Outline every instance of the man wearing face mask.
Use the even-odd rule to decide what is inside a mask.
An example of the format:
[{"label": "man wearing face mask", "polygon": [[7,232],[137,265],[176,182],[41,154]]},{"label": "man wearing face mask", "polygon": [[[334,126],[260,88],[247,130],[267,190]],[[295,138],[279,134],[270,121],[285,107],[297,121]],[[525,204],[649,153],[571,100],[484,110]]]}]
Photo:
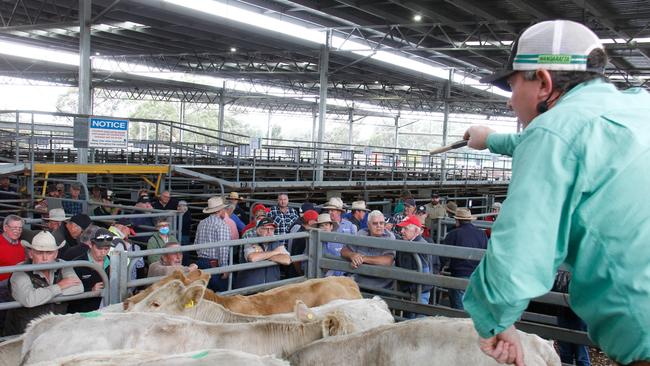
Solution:
[{"label": "man wearing face mask", "polygon": [[[164,248],[168,242],[179,242],[174,236],[170,234],[170,230],[169,223],[166,219],[161,219],[156,225],[156,231],[148,241],[147,244],[147,249],[151,249]],[[148,265],[156,262],[160,259],[161,255],[157,254],[158,255],[150,255],[147,257]]]},{"label": "man wearing face mask", "polygon": [[[484,126],[471,126],[465,134],[469,147],[512,156],[512,179],[498,219],[494,225],[486,254],[472,275],[463,302],[480,336],[480,349],[500,362],[524,365],[522,346],[513,323],[518,320],[531,299],[543,295],[551,289],[558,267],[564,262],[573,274],[569,288],[571,309],[587,324],[589,336],[610,358],[622,365],[650,365],[650,245],[650,196],[641,191],[650,185],[650,130],[647,125],[650,114],[650,95],[644,90],[634,88],[620,91],[603,76],[607,58],[598,36],[583,25],[571,21],[557,20],[538,23],[525,30],[513,45],[512,53],[506,69],[482,80],[512,91],[509,105],[525,128],[520,134],[499,134]],[[542,197],[535,202],[535,208],[531,210],[531,197]]]}]

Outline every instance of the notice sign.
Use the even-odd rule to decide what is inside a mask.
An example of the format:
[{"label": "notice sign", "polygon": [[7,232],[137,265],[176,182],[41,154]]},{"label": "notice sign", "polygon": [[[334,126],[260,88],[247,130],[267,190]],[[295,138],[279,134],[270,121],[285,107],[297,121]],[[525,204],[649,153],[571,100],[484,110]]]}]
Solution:
[{"label": "notice sign", "polygon": [[121,119],[114,119],[96,118],[90,118],[89,128],[88,145],[89,147],[118,148],[127,148],[128,138],[128,129],[129,121]]}]

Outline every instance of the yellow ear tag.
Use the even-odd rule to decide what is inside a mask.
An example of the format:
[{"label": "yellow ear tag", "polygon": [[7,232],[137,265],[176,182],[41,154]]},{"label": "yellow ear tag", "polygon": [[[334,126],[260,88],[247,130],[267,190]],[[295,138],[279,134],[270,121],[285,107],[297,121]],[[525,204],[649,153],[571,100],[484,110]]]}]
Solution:
[{"label": "yellow ear tag", "polygon": [[313,312],[312,314],[311,312],[307,314],[307,319],[312,320],[314,317]]},{"label": "yellow ear tag", "polygon": [[191,300],[183,306],[186,308],[192,308],[194,306],[194,302],[195,301]]}]

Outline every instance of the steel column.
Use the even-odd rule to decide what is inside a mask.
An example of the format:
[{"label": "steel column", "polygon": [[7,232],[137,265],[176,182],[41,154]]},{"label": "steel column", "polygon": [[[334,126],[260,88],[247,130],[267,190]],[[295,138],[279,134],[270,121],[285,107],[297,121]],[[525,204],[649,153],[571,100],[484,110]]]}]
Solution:
[{"label": "steel column", "polygon": [[329,66],[329,50],[330,44],[331,32],[329,29],[326,34],[326,44],[321,46],[319,68],[320,78],[319,113],[318,145],[317,154],[317,164],[316,181],[323,181],[324,174],[322,145],[323,143],[326,115],[327,107],[328,70]]},{"label": "steel column", "polygon": [[351,146],[353,143],[353,111],[354,111],[352,107],[348,112],[349,132],[348,141],[348,145],[350,145],[350,149],[352,149]]},{"label": "steel column", "polygon": [[225,122],[225,81],[223,84],[222,90],[219,96],[219,108],[218,131],[218,143],[220,150],[223,145],[223,133]]},{"label": "steel column", "polygon": [[[79,22],[80,32],[79,55],[80,55],[79,70],[78,101],[78,113],[87,115],[91,113],[91,95],[90,91],[91,87],[90,39],[91,35],[90,31],[91,9],[91,0],[79,0]],[[88,161],[88,148],[79,148],[77,152],[77,162],[80,164],[86,164]],[[77,174],[77,180],[85,184],[87,183],[87,174]]]},{"label": "steel column", "polygon": [[[443,125],[442,142],[442,146],[447,146],[448,134],[449,110],[449,103],[450,93],[453,77],[453,69],[450,69],[449,72],[448,80],[445,86],[445,91],[444,114]],[[446,153],[441,156],[441,180],[442,182],[446,181]]]}]

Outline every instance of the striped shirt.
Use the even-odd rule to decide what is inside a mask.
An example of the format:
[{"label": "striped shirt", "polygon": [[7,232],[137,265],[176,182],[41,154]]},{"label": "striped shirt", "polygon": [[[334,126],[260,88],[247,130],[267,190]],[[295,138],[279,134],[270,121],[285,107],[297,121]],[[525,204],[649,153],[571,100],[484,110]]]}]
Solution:
[{"label": "striped shirt", "polygon": [[[200,222],[197,228],[196,236],[194,244],[216,243],[218,242],[227,241],[231,239],[230,227],[219,216],[212,214]],[[198,255],[202,258],[215,259],[219,260],[218,266],[225,266],[229,265],[229,247],[218,247],[216,248],[209,248],[197,250]]]}]

